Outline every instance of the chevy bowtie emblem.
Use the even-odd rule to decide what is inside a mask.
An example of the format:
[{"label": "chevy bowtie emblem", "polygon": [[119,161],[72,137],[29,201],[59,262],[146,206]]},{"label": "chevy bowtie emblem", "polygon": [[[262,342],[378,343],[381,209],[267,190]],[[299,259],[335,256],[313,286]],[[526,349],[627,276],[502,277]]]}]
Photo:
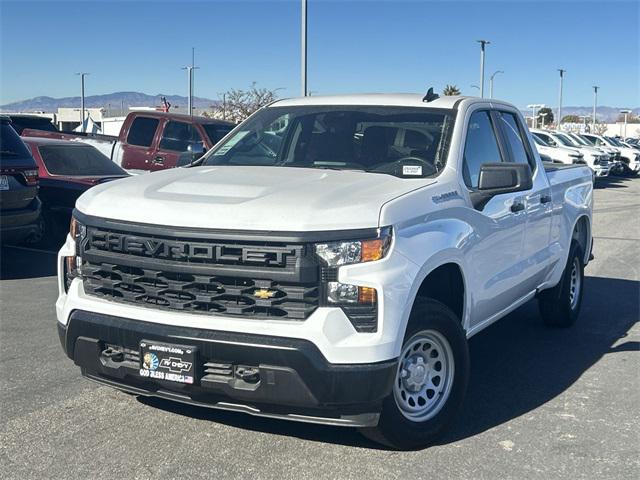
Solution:
[{"label": "chevy bowtie emblem", "polygon": [[262,299],[267,299],[272,298],[276,295],[276,291],[265,289],[254,290],[254,296],[259,298]]}]

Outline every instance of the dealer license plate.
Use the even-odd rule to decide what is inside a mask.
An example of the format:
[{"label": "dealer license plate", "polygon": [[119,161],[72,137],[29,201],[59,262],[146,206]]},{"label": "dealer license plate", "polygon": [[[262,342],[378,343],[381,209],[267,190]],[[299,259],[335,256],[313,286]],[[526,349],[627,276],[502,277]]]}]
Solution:
[{"label": "dealer license plate", "polygon": [[191,346],[178,345],[144,340],[140,341],[140,368],[139,372],[140,376],[154,379],[186,384],[193,384],[195,375],[196,348]]}]

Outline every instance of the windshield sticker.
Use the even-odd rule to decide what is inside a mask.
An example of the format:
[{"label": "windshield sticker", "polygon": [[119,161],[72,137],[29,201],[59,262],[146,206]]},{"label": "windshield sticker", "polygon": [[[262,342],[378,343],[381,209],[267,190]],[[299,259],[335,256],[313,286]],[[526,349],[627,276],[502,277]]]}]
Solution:
[{"label": "windshield sticker", "polygon": [[410,165],[404,165],[402,171],[403,175],[420,176],[422,176],[422,166]]},{"label": "windshield sticker", "polygon": [[213,153],[214,156],[219,156],[224,155],[232,148],[243,138],[250,132],[248,131],[240,131],[230,139],[220,148]]}]

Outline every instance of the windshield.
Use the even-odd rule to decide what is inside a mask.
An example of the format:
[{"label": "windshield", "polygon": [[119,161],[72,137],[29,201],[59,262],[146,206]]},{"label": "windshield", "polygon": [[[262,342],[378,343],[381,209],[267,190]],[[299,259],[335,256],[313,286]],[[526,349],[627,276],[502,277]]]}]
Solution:
[{"label": "windshield", "polygon": [[574,133],[568,133],[569,136],[573,139],[574,139],[577,144],[584,146],[591,146],[590,144],[579,135]]},{"label": "windshield", "polygon": [[573,141],[568,137],[566,135],[559,133],[555,133],[555,138],[562,144],[566,146],[574,147],[575,145]]},{"label": "windshield", "polygon": [[532,136],[536,144],[542,146],[550,146],[540,138],[534,134]]},{"label": "windshield", "polygon": [[623,144],[615,138],[613,137],[605,137],[607,140],[615,146],[621,147],[625,146]]},{"label": "windshield", "polygon": [[103,176],[126,175],[125,171],[100,152],[94,147],[87,145],[74,145],[70,146],[62,145],[50,145],[37,147],[47,170],[53,175],[76,176]]},{"label": "windshield", "polygon": [[202,163],[206,165],[222,165],[292,167],[349,170],[358,170],[381,173],[392,173],[403,160],[410,161],[422,166],[426,175],[435,174],[444,167],[451,128],[453,124],[454,112],[450,110],[397,107],[341,106],[306,106],[302,107],[272,107],[261,110],[246,122],[228,139],[211,150]]},{"label": "windshield", "polygon": [[1,122],[0,139],[0,159],[4,157],[22,157],[31,158],[31,155],[19,136],[8,122]]}]

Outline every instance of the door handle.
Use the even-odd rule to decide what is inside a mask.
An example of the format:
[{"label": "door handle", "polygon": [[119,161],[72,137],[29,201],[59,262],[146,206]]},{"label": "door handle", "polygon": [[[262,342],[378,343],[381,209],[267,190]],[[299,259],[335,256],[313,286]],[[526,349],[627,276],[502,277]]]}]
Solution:
[{"label": "door handle", "polygon": [[519,201],[516,201],[510,206],[511,212],[516,213],[525,209],[525,207],[524,203]]},{"label": "door handle", "polygon": [[163,164],[165,159],[163,156],[156,156],[155,158],[154,156],[153,163],[156,164]]},{"label": "door handle", "polygon": [[543,204],[544,204],[548,203],[552,201],[552,199],[550,195],[542,195],[540,199],[540,203]]}]

